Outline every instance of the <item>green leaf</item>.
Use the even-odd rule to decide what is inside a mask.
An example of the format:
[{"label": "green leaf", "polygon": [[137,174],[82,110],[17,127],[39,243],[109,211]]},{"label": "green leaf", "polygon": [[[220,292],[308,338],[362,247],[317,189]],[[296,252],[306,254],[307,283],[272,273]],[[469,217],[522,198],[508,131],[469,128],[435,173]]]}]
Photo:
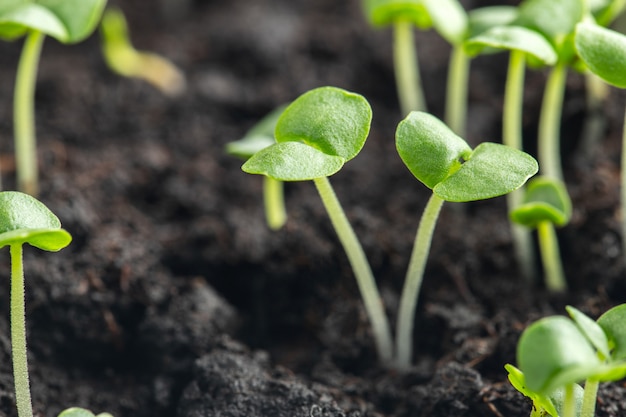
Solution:
[{"label": "green leaf", "polygon": [[492,48],[506,50],[519,50],[531,56],[547,65],[552,65],[556,63],[557,59],[557,55],[551,44],[540,34],[532,30],[518,26],[501,26],[494,27],[481,34],[466,41],[464,45],[467,53],[471,56],[475,56],[482,52],[486,48]]},{"label": "green leaf", "polygon": [[539,411],[539,415],[543,415],[547,413],[551,416],[558,417],[558,413],[550,397],[546,396],[534,391],[531,391],[526,385],[524,373],[514,366],[506,363],[505,368],[508,373],[508,378],[512,386],[518,391],[531,400],[535,409]]},{"label": "green leaf", "polygon": [[428,29],[433,25],[429,14],[422,0],[363,0],[362,3],[364,11],[369,22],[374,26],[387,26],[399,21],[407,21],[411,22],[421,29]]},{"label": "green leaf", "polygon": [[77,43],[91,34],[97,25],[103,10],[106,4],[106,0],[10,0],[7,4],[0,5],[0,38],[11,39],[22,36],[29,30],[36,30],[53,37],[63,43]]},{"label": "green leaf", "polygon": [[471,149],[465,141],[454,133],[441,121],[428,113],[420,112],[411,112],[398,126],[396,132],[396,148],[401,158],[407,167],[415,177],[429,188],[433,188],[461,166],[461,159],[468,158],[471,153]]},{"label": "green leaf", "polygon": [[576,26],[575,44],[579,55],[592,72],[608,83],[621,88],[626,88],[626,36],[612,30],[603,28],[591,23],[581,23]]},{"label": "green leaf", "polygon": [[517,347],[517,359],[519,366],[525,377],[526,385],[530,390],[544,394],[548,394],[559,388],[592,377],[602,369],[600,361],[591,345],[580,331],[574,322],[563,316],[553,316],[539,320],[532,324],[523,332]]},{"label": "green leaf", "polygon": [[275,143],[274,132],[277,121],[287,106],[279,106],[263,118],[246,133],[242,139],[228,143],[226,146],[226,152],[231,155],[236,156],[243,159],[247,159],[259,151]]},{"label": "green leaf", "polygon": [[626,359],[626,304],[621,304],[609,310],[599,317],[597,321],[600,326],[604,331],[609,339],[609,343],[611,347],[611,358],[615,360],[622,360]]},{"label": "green leaf", "polygon": [[519,7],[519,16],[515,24],[535,30],[541,33],[549,39],[558,50],[565,36],[574,32],[575,26],[583,18],[584,10],[583,0],[524,0]]},{"label": "green leaf", "polygon": [[277,180],[286,181],[302,181],[325,177],[332,175],[339,171],[346,161],[339,156],[329,155],[307,145],[297,142],[277,143],[258,152],[244,163],[242,170],[250,174],[261,174]]},{"label": "green leaf", "polygon": [[114,417],[108,413],[102,413],[95,416],[91,411],[81,408],[77,407],[73,407],[65,410],[60,413],[57,417]]},{"label": "green leaf", "polygon": [[484,142],[478,145],[461,167],[434,187],[433,192],[445,201],[463,202],[487,199],[506,194],[522,186],[538,169],[537,161],[529,155],[523,152],[501,144]]},{"label": "green leaf", "polygon": [[29,195],[20,192],[6,191],[0,193],[0,247],[12,244],[21,244],[26,243],[47,251],[57,251],[68,245],[72,241],[69,233],[61,228],[60,220],[43,204]]},{"label": "green leaf", "polygon": [[369,133],[372,114],[370,105],[363,96],[333,87],[320,87],[303,94],[288,106],[278,120],[275,131],[276,142],[285,142],[292,141],[304,143],[329,155],[341,157],[346,162],[355,157],[361,150]]},{"label": "green leaf", "polygon": [[606,27],[620,14],[621,14],[626,6],[626,0],[589,0],[588,2],[590,11],[598,25]]},{"label": "green leaf", "polygon": [[530,181],[528,184],[522,205],[512,210],[510,214],[511,220],[517,223],[534,229],[540,221],[549,221],[558,226],[562,226],[566,225],[571,217],[572,209],[572,204],[564,184],[558,180],[545,177],[537,177]]},{"label": "green leaf", "polygon": [[423,0],[434,26],[438,33],[452,45],[457,45],[464,41],[468,32],[468,16],[464,9],[458,0]]},{"label": "green leaf", "polygon": [[607,337],[602,327],[598,325],[598,323],[577,309],[571,306],[566,306],[566,310],[579,329],[588,340],[602,356],[602,360],[607,360],[610,358],[609,345]]},{"label": "green leaf", "polygon": [[501,26],[505,26],[510,24],[517,18],[518,14],[517,7],[511,6],[490,6],[488,7],[483,7],[472,10],[468,13],[469,24],[469,38],[474,37],[494,27]]}]

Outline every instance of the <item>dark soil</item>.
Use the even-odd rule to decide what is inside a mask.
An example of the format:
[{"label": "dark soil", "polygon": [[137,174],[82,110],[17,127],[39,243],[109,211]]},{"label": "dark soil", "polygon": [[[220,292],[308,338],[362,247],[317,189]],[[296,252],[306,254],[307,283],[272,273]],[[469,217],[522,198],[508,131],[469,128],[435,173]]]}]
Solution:
[{"label": "dark soil", "polygon": [[[103,65],[97,35],[73,47],[46,40],[37,87],[37,124],[43,200],[59,217],[75,239],[69,247],[55,254],[26,249],[28,336],[34,406],[38,416],[53,416],[73,404],[123,417],[171,416],[286,417],[391,417],[528,416],[531,405],[507,383],[504,363],[515,363],[515,345],[524,326],[545,315],[562,314],[568,303],[595,317],[612,306],[626,301],[626,284],[618,227],[618,182],[622,99],[615,91],[606,105],[607,129],[594,157],[576,154],[584,111],[584,88],[581,76],[570,74],[563,120],[563,153],[567,182],[576,207],[572,222],[559,232],[562,253],[571,290],[565,295],[548,295],[540,282],[524,283],[513,260],[504,198],[469,204],[461,211],[445,205],[437,227],[417,313],[415,366],[403,374],[378,366],[371,335],[351,270],[312,183],[290,183],[285,187],[289,221],[278,233],[267,230],[261,203],[261,179],[240,172],[241,162],[224,154],[224,144],[239,138],[266,113],[312,88],[329,84],[362,93],[375,111],[371,134],[362,153],[331,179],[373,266],[391,317],[394,313],[416,228],[430,191],[412,177],[395,152],[394,131],[401,118],[395,93],[389,30],[372,30],[361,17],[359,0],[267,0],[195,1],[179,16],[157,13],[157,1],[117,1],[127,14],[136,46],[170,57],[186,74],[189,88],[181,98],[169,99],[144,82],[117,77]],[[468,141],[499,141],[506,55],[479,57],[471,68]],[[14,189],[11,111],[12,84],[22,42],[0,44],[0,142],[4,188]],[[441,117],[449,47],[434,32],[416,33],[429,110]],[[16,416],[8,334],[9,255],[1,259],[0,314],[0,416]],[[530,152],[533,148],[545,72],[528,71],[524,128]],[[626,411],[626,386],[616,382],[600,389],[597,416],[620,416]],[[467,9],[490,2],[464,1]]]}]

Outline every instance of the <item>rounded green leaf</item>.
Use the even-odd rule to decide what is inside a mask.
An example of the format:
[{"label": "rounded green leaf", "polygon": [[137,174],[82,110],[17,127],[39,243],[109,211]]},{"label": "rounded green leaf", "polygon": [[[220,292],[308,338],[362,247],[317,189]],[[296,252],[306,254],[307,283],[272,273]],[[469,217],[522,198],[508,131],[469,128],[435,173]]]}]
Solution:
[{"label": "rounded green leaf", "polygon": [[81,41],[92,33],[98,23],[107,0],[10,0],[9,4],[0,6],[0,38],[12,38],[23,35],[29,30],[37,30],[64,43],[75,43]]},{"label": "rounded green leaf", "polygon": [[581,23],[576,26],[575,45],[579,55],[592,72],[608,83],[621,88],[626,88],[626,36],[612,30],[603,28],[597,25],[590,23]]},{"label": "rounded green leaf", "polygon": [[82,408],[76,407],[71,407],[61,412],[57,417],[112,417],[112,415],[108,413],[101,413],[96,416],[90,411]]},{"label": "rounded green leaf", "polygon": [[609,344],[611,348],[611,358],[615,360],[621,360],[626,359],[626,304],[622,304],[609,310],[599,317],[597,321],[599,325],[605,332],[609,340]]},{"label": "rounded green leaf", "polygon": [[468,32],[468,17],[463,7],[458,0],[423,0],[432,21],[433,25],[439,34],[451,44],[456,45],[465,40]]},{"label": "rounded green leaf", "polygon": [[620,14],[621,14],[626,6],[626,0],[588,0],[589,9],[598,25],[606,27]]},{"label": "rounded green leaf", "polygon": [[514,21],[517,17],[518,13],[517,7],[511,6],[490,6],[488,7],[483,7],[472,10],[468,13],[469,29],[469,33],[468,37],[474,37],[494,27],[508,25]]},{"label": "rounded green leaf", "polygon": [[226,153],[246,160],[259,151],[275,143],[274,133],[277,121],[287,106],[280,106],[264,117],[246,133],[242,139],[228,143],[226,146]]},{"label": "rounded green leaf", "polygon": [[433,188],[435,194],[446,201],[459,202],[465,202],[492,198],[506,194],[522,186],[532,176],[538,171],[537,161],[528,154],[505,145],[487,142],[479,144],[459,169],[443,180]]},{"label": "rounded green leaf", "polygon": [[432,189],[461,166],[462,159],[468,157],[471,152],[469,145],[461,138],[455,134],[441,121],[428,113],[420,112],[411,112],[404,120],[400,122],[396,130],[396,148],[402,160],[414,176],[428,187]]},{"label": "rounded green leaf", "polygon": [[579,310],[571,306],[566,306],[566,310],[581,332],[585,335],[588,340],[602,356],[604,360],[610,358],[609,345],[607,337],[601,326],[595,321]]},{"label": "rounded green leaf", "polygon": [[540,34],[532,30],[518,26],[498,26],[490,29],[477,36],[470,38],[464,45],[466,52],[471,56],[480,54],[485,48],[507,50],[518,50],[530,55],[541,62],[547,65],[552,65],[556,63],[557,59],[557,55],[551,44]]},{"label": "rounded green leaf", "polygon": [[372,114],[370,105],[363,96],[335,87],[320,87],[303,94],[288,106],[278,120],[275,131],[276,142],[300,142],[308,145],[328,155],[340,157],[346,162],[355,157],[361,150],[369,133]]},{"label": "rounded green leaf", "polygon": [[512,210],[510,214],[511,221],[532,228],[536,227],[539,222],[545,221],[549,221],[557,226],[562,226],[566,225],[571,217],[572,209],[571,201],[564,184],[558,180],[545,177],[537,177],[528,183],[524,200],[522,205]]},{"label": "rounded green leaf", "polygon": [[531,325],[523,332],[517,347],[517,358],[519,366],[525,377],[526,385],[529,389],[546,395],[561,387],[581,381],[593,376],[601,369],[601,364],[592,346],[574,323],[566,317],[558,316],[553,316],[539,320]]},{"label": "rounded green leaf", "polygon": [[61,228],[61,224],[58,218],[41,202],[29,195],[20,192],[6,191],[0,193],[0,247],[12,244],[20,244],[27,243],[43,250],[52,251],[57,251],[68,245],[71,241],[71,235]]},{"label": "rounded green leaf", "polygon": [[549,397],[530,390],[526,385],[524,374],[519,369],[512,365],[506,363],[505,368],[507,371],[509,381],[513,387],[525,396],[532,400],[533,406],[536,410],[546,412],[552,416],[558,416],[557,411],[555,406]]},{"label": "rounded green leaf", "polygon": [[429,14],[422,0],[363,0],[362,3],[365,14],[371,25],[379,27],[390,25],[399,21],[408,21],[423,29],[428,29],[433,25]]},{"label": "rounded green leaf", "polygon": [[260,151],[247,160],[242,167],[242,171],[252,174],[261,174],[277,180],[286,181],[305,181],[329,176],[339,171],[345,162],[343,158],[333,155],[329,155],[303,143],[295,142],[282,142],[270,146]]},{"label": "rounded green leaf", "polygon": [[553,42],[558,47],[565,36],[574,32],[575,26],[583,18],[584,8],[583,0],[524,0],[519,7],[519,16],[515,24],[535,30],[541,33]]}]

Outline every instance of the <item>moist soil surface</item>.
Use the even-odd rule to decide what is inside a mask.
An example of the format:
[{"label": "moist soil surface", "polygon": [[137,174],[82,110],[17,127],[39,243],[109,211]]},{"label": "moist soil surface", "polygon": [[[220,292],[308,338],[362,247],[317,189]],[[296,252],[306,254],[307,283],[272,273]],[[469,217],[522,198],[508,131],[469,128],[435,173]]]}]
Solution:
[{"label": "moist soil surface", "polygon": [[[167,56],[187,74],[187,90],[180,97],[168,97],[142,81],[118,77],[107,69],[101,56],[98,35],[71,47],[48,39],[43,47],[36,92],[36,114],[42,201],[54,211],[75,240],[59,253],[46,253],[30,247],[25,251],[29,355],[34,408],[37,416],[54,416],[72,404],[119,417],[177,416],[284,417],[350,416],[387,417],[528,416],[532,405],[508,384],[504,364],[515,363],[515,344],[526,325],[543,316],[562,313],[570,303],[595,318],[610,307],[626,301],[626,282],[619,235],[618,184],[622,98],[614,91],[605,105],[606,129],[593,154],[580,153],[580,135],[585,109],[584,81],[580,75],[569,75],[562,124],[564,172],[575,208],[571,224],[558,231],[569,292],[549,295],[538,271],[536,282],[525,282],[514,261],[504,198],[444,207],[437,226],[416,316],[414,365],[404,373],[379,366],[370,330],[350,267],[312,183],[286,183],[287,224],[280,231],[270,231],[264,221],[261,178],[242,173],[239,160],[224,154],[225,143],[238,139],[269,111],[312,88],[328,84],[363,94],[371,103],[374,115],[371,132],[362,153],[330,179],[370,260],[392,322],[418,222],[430,192],[409,173],[395,152],[394,133],[401,116],[395,94],[390,29],[374,30],[365,23],[358,0],[269,0],[189,1],[186,10],[168,11],[156,2],[132,0],[119,3],[128,17],[135,46]],[[500,141],[502,98],[507,58],[503,53],[474,60],[469,87],[468,142]],[[15,189],[11,99],[21,41],[0,44],[0,148],[4,189]],[[442,117],[449,46],[433,31],[415,33],[429,111]],[[0,416],[16,416],[9,336],[9,251],[0,259],[0,355]],[[545,71],[528,70],[523,124],[527,147],[533,154]],[[621,382],[600,386],[597,416],[619,416],[626,412],[626,388]],[[464,1],[466,9],[495,3]]]}]

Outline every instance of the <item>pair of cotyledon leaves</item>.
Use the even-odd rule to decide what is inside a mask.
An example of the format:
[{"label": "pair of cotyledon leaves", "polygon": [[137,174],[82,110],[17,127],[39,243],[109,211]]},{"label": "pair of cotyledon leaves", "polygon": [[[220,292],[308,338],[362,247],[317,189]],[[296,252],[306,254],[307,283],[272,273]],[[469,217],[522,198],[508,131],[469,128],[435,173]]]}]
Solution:
[{"label": "pair of cotyledon leaves", "polygon": [[[303,94],[286,108],[276,123],[275,134],[276,143],[261,150],[251,157],[242,167],[245,172],[265,175],[281,181],[300,181],[326,177],[337,173],[345,163],[355,157],[361,150],[369,133],[372,111],[365,97],[334,87],[321,87]],[[523,185],[538,169],[536,161],[525,153],[496,143],[482,143],[473,150],[465,141],[453,133],[443,122],[426,113],[413,112],[399,124],[396,133],[396,147],[401,158],[413,175],[441,198],[448,201],[461,202],[485,199],[505,194]]]},{"label": "pair of cotyledon leaves", "polygon": [[82,40],[92,33],[98,23],[103,10],[106,4],[106,0],[1,0],[0,5],[0,39],[11,40],[25,35],[28,31],[35,30],[52,37],[63,43],[74,43]]}]

